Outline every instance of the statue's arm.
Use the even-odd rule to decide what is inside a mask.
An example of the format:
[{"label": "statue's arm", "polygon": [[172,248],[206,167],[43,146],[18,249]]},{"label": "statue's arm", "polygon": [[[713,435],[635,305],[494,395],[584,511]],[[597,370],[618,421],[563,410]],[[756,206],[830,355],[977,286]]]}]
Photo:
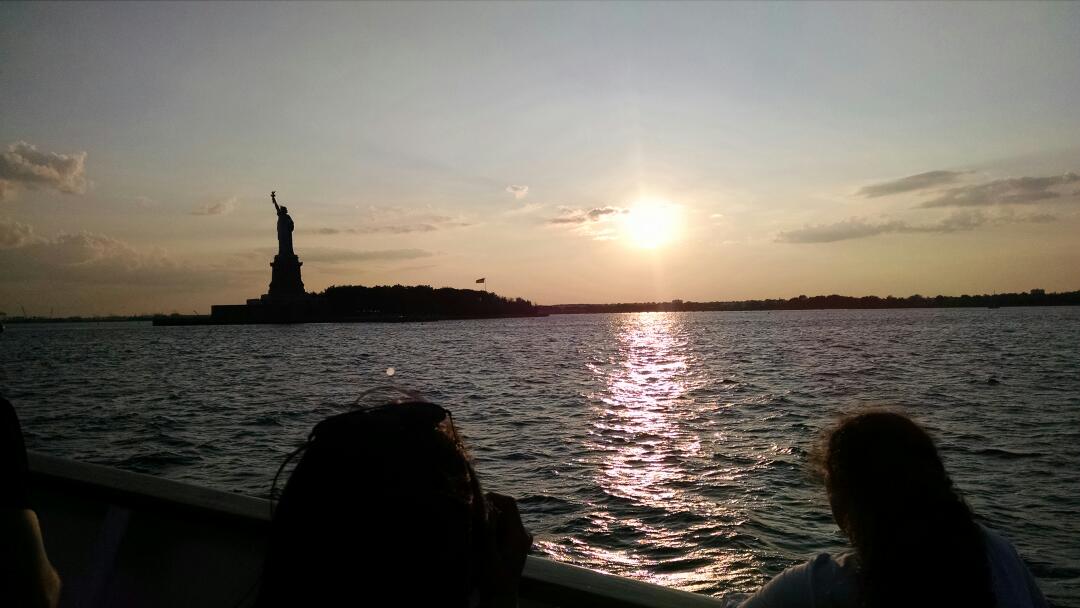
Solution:
[{"label": "statue's arm", "polygon": [[271,195],[272,201],[277,211],[280,211],[280,208],[276,200],[276,191],[272,191]]}]

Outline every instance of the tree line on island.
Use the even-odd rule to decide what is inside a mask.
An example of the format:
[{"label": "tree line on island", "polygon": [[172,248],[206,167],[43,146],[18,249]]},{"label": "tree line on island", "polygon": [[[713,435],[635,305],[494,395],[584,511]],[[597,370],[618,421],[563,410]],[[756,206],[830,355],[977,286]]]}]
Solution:
[{"label": "tree line on island", "polygon": [[[361,317],[381,317],[423,320],[513,317],[564,314],[651,312],[806,310],[837,309],[950,308],[989,308],[1035,306],[1080,306],[1080,291],[1049,293],[1041,289],[1033,289],[1027,292],[954,296],[856,297],[835,295],[799,296],[787,299],[697,302],[684,301],[590,304],[538,305],[526,299],[503,297],[491,292],[470,289],[436,288],[429,286],[362,286],[331,286],[314,297],[325,307],[327,319],[353,319]],[[27,322],[150,320],[159,315],[126,315],[53,317],[28,315],[7,317],[0,311],[0,318],[10,323]],[[171,316],[184,316],[174,312]]]},{"label": "tree line on island", "polygon": [[599,313],[691,311],[759,311],[782,310],[861,309],[926,308],[956,308],[969,307],[990,308],[1032,306],[1057,306],[1080,305],[1080,291],[1049,293],[1042,289],[1033,289],[1028,292],[973,295],[924,297],[918,294],[906,297],[888,297],[868,296],[858,297],[835,295],[799,296],[788,299],[777,299],[701,302],[677,300],[666,302],[652,302],[605,304],[578,304],[539,306],[539,312],[547,314],[576,314]]},{"label": "tree line on island", "polygon": [[529,316],[537,316],[537,307],[530,301],[520,298],[506,298],[491,292],[467,289],[435,288],[427,285],[413,286],[394,285],[390,286],[331,286],[318,295],[324,302],[332,316],[340,318],[363,317],[373,315],[391,315],[420,318],[479,318]]}]

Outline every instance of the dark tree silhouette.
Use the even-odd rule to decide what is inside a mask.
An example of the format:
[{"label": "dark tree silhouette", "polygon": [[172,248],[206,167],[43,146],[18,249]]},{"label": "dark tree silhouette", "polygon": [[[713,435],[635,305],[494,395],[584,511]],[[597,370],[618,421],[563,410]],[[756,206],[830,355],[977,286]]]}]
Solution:
[{"label": "dark tree silhouette", "polygon": [[869,296],[859,297],[832,295],[822,295],[809,297],[802,295],[788,299],[700,302],[684,301],[605,304],[576,304],[538,307],[540,312],[549,314],[623,312],[674,311],[756,311],[779,310],[855,309],[930,308],[1049,306],[1080,305],[1080,291],[1056,293],[1048,293],[1041,289],[1033,289],[1029,292],[975,295],[925,297],[917,294],[905,298]]},{"label": "dark tree silhouette", "polygon": [[524,316],[536,314],[536,307],[529,301],[520,298],[512,299],[483,291],[447,288],[435,288],[426,285],[416,286],[395,285],[370,287],[360,286],[331,286],[319,295],[325,300],[331,316],[342,318],[359,317],[378,315],[397,315],[409,317],[450,318],[475,318],[505,316]]}]

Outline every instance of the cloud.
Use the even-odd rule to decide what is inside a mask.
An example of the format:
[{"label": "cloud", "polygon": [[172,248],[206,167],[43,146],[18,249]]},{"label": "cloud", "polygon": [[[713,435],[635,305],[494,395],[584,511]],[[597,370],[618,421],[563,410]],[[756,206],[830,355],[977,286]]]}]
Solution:
[{"label": "cloud", "polygon": [[336,235],[340,234],[359,235],[390,234],[395,235],[414,233],[425,233],[474,225],[457,217],[424,211],[418,212],[408,209],[371,207],[364,211],[365,223],[359,226],[343,228],[333,227],[321,227],[301,229],[301,233],[321,235]]},{"label": "cloud", "polygon": [[33,233],[32,229],[29,225],[23,224],[7,218],[0,218],[0,249],[7,249],[20,247],[35,241],[37,238]]},{"label": "cloud", "polygon": [[237,198],[235,196],[220,200],[206,203],[197,207],[191,211],[191,215],[227,215],[231,213],[235,210],[237,203]]},{"label": "cloud", "polygon": [[219,281],[173,259],[160,249],[141,250],[123,241],[105,235],[87,232],[71,233],[60,233],[50,238],[35,235],[31,227],[11,220],[0,219],[0,266],[6,269],[0,277],[0,282],[21,284],[30,281],[129,288],[133,285],[202,286]]},{"label": "cloud", "polygon": [[159,202],[149,197],[143,196],[128,197],[137,208],[148,209],[159,206]]},{"label": "cloud", "polygon": [[896,221],[880,223],[870,223],[860,218],[851,218],[832,224],[808,226],[801,229],[779,233],[776,240],[780,242],[793,243],[824,243],[868,237],[891,232],[901,231],[907,226],[904,222]]},{"label": "cloud", "polygon": [[568,209],[564,208],[562,215],[557,217],[548,219],[548,224],[566,224],[575,225],[601,221],[608,218],[621,214],[627,213],[628,209],[612,206],[604,206],[586,210],[582,209]]},{"label": "cloud", "polygon": [[938,196],[921,204],[922,208],[984,206],[1018,204],[1029,204],[1062,197],[1060,193],[1052,189],[1080,182],[1080,175],[1070,172],[1057,176],[1005,178],[983,183],[947,189]]},{"label": "cloud", "polygon": [[571,233],[597,240],[612,240],[617,238],[617,227],[612,220],[630,211],[627,209],[614,206],[605,206],[588,209],[578,209],[561,207],[561,215],[547,220],[546,224],[569,228]]},{"label": "cloud", "polygon": [[865,186],[857,191],[857,195],[869,198],[879,197],[920,190],[930,189],[953,183],[968,172],[936,170],[885,182]]},{"label": "cloud", "polygon": [[546,207],[545,205],[540,203],[526,203],[521,205],[510,208],[502,212],[501,215],[505,217],[510,217],[528,215],[536,212]]},{"label": "cloud", "polygon": [[[303,261],[327,264],[367,261],[392,261],[418,259],[434,256],[432,252],[420,249],[366,250],[355,250],[339,248],[329,248],[307,247],[300,254]],[[260,248],[253,251],[253,256],[270,259],[277,252],[276,248]]]},{"label": "cloud", "polygon": [[442,224],[408,224],[373,226],[364,226],[352,228],[330,228],[326,227],[314,229],[308,232],[315,234],[324,235],[349,234],[355,235],[374,234],[399,234],[431,232],[450,228],[471,226],[466,222],[447,222]]},{"label": "cloud", "polygon": [[515,199],[520,200],[525,198],[528,194],[529,186],[525,185],[508,185],[505,190],[513,195]]},{"label": "cloud", "polygon": [[85,160],[88,153],[82,152],[68,155],[39,151],[35,146],[24,141],[19,141],[9,145],[6,151],[0,153],[0,201],[13,197],[17,187],[32,189],[53,189],[63,193],[80,194],[85,192],[87,182],[85,174]]},{"label": "cloud", "polygon": [[1043,223],[1057,220],[1055,216],[1047,214],[1030,214],[1020,215],[1009,213],[990,215],[978,210],[957,212],[937,222],[929,224],[915,225],[899,220],[872,222],[859,218],[852,218],[831,224],[808,226],[797,230],[782,232],[775,238],[778,242],[803,244],[810,243],[826,243],[863,238],[892,233],[950,233],[973,230],[986,225],[994,225],[1014,223]]}]

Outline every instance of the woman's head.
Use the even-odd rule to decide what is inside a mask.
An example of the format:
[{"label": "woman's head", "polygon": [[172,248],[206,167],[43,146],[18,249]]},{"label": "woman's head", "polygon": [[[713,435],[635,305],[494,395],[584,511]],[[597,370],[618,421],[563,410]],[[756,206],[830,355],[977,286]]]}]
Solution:
[{"label": "woman's head", "polygon": [[379,595],[390,589],[405,604],[437,599],[440,605],[465,605],[476,589],[483,564],[488,522],[486,506],[475,474],[447,411],[431,403],[411,402],[357,410],[325,419],[314,428],[276,508],[259,603],[263,605],[300,605]]},{"label": "woman's head", "polygon": [[[961,599],[963,605],[990,605],[989,582],[982,536],[967,505],[955,490],[930,435],[907,416],[890,411],[874,410],[845,417],[824,436],[817,463],[825,482],[835,520],[850,540],[859,558],[864,604],[878,606],[944,604]],[[933,593],[925,594],[927,585],[935,588]]]},{"label": "woman's head", "polygon": [[950,480],[930,436],[908,417],[894,412],[875,410],[844,418],[828,435],[820,464],[833,512],[839,526],[848,534],[860,532],[851,526],[872,512],[876,517],[899,510],[906,512],[957,499]]}]

